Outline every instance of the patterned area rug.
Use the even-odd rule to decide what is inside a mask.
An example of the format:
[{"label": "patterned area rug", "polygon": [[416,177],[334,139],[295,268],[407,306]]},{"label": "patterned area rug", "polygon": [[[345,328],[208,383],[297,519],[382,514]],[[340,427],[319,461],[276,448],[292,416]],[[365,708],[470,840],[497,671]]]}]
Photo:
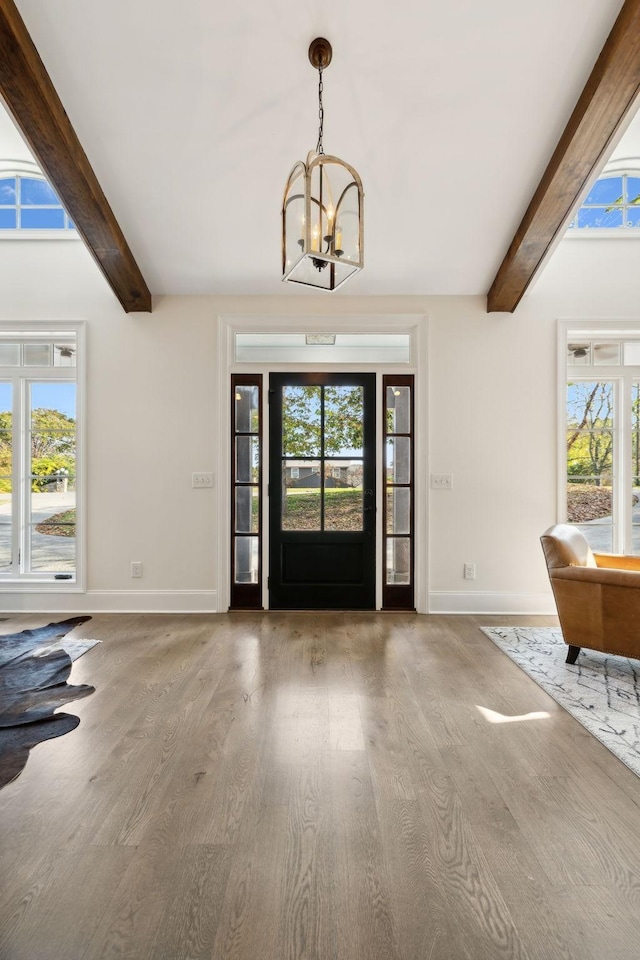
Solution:
[{"label": "patterned area rug", "polygon": [[583,648],[575,665],[565,664],[567,648],[559,628],[523,627],[495,627],[480,629],[553,698],[636,774],[640,777],[640,661],[600,653]]}]

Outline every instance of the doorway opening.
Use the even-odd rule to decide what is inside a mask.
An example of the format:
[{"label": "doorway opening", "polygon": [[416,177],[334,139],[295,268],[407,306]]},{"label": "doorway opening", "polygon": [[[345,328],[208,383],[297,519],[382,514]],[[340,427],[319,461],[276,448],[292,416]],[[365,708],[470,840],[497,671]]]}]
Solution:
[{"label": "doorway opening", "polygon": [[[218,432],[216,487],[218,530],[228,532],[217,539],[217,589],[220,609],[386,609],[427,611],[427,437],[426,318],[416,315],[323,317],[219,317],[219,421],[232,427]],[[316,445],[303,447],[295,434],[296,416],[299,430]],[[364,478],[371,454],[371,482]],[[341,416],[345,437],[336,433]],[[362,423],[357,424],[360,399],[362,403]],[[273,424],[279,402],[279,429]],[[351,392],[361,388],[361,398]]]}]

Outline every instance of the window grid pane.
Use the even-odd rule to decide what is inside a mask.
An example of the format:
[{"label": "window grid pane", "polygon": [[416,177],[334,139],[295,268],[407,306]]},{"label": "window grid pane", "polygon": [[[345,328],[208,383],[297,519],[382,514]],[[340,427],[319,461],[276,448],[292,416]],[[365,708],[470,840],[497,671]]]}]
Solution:
[{"label": "window grid pane", "polygon": [[0,178],[0,207],[15,206],[17,202],[17,186],[15,177],[4,178]]},{"label": "window grid pane", "polygon": [[600,177],[593,186],[570,226],[578,229],[601,228],[623,229],[640,227],[640,176],[636,173],[621,174]]},{"label": "window grid pane", "polygon": [[57,232],[75,229],[52,186],[43,177],[30,177],[16,176],[0,178],[0,230],[44,230]]},{"label": "window grid pane", "polygon": [[[29,441],[30,461],[29,485],[30,489],[29,517],[30,535],[27,572],[50,572],[56,574],[74,574],[76,558],[76,502],[75,487],[76,465],[76,387],[74,383],[58,382],[32,382],[29,389],[30,403]],[[42,361],[46,353],[50,359],[50,345],[25,344],[25,354],[30,350]]]},{"label": "window grid pane", "polygon": [[283,387],[282,400],[283,446],[282,469],[283,496],[281,521],[283,530],[345,531],[360,532],[364,526],[362,478],[363,474],[364,391],[361,385],[290,385]]},{"label": "window grid pane", "polygon": [[614,382],[592,380],[588,381],[568,381],[566,410],[567,416],[566,446],[567,480],[567,521],[579,527],[594,550],[603,551],[611,550],[613,542],[613,519],[614,515],[613,494],[615,487],[614,406]]}]

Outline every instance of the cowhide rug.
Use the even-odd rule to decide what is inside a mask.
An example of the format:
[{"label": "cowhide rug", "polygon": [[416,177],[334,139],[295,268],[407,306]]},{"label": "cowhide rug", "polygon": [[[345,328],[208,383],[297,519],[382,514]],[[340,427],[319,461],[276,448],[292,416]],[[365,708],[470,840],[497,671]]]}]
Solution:
[{"label": "cowhide rug", "polygon": [[88,696],[96,688],[86,685],[67,684],[73,661],[99,641],[63,640],[69,632],[92,618],[83,616],[0,637],[0,788],[15,779],[25,766],[31,748],[42,741],[60,736],[74,729],[80,723],[79,718],[65,713],[55,714],[55,710],[72,700]]}]

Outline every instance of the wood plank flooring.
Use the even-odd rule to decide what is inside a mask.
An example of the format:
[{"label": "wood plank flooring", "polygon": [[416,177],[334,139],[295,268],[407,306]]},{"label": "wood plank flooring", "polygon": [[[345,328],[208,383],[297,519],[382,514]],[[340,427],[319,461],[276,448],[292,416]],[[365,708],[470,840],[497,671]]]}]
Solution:
[{"label": "wood plank flooring", "polygon": [[[20,778],[0,791],[0,959],[7,960],[468,960],[636,960],[640,955],[640,780],[568,715],[481,633],[479,624],[555,623],[551,618],[422,616],[406,614],[233,614],[210,616],[96,615],[80,632],[104,641],[74,664],[71,682],[95,684],[96,693],[70,707],[82,720],[75,732],[35,747]],[[43,623],[49,618],[16,616],[1,624],[4,634]],[[543,711],[543,719],[490,724],[478,706],[510,718]]]}]

